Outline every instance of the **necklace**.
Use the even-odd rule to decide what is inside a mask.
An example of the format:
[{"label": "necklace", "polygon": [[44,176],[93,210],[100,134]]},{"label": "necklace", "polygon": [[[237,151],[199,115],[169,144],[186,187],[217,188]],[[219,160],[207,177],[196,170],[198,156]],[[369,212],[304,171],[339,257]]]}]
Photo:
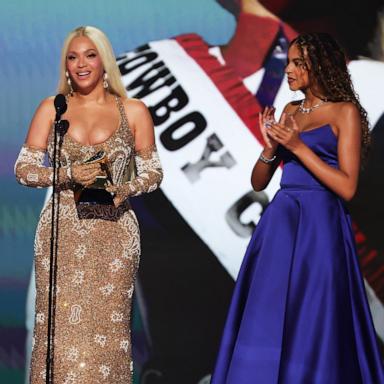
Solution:
[{"label": "necklace", "polygon": [[298,110],[298,111],[302,113],[307,114],[311,113],[311,112],[319,107],[327,101],[325,101],[321,100],[320,102],[316,104],[311,107],[308,108],[304,107],[305,99],[303,99],[300,104]]}]

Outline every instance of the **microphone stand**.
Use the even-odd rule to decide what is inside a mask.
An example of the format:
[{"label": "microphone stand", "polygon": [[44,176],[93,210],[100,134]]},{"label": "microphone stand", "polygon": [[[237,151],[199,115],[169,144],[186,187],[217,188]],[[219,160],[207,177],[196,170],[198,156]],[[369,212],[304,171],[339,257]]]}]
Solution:
[{"label": "microphone stand", "polygon": [[[48,337],[46,363],[46,384],[53,384],[54,362],[54,347],[55,325],[56,301],[57,287],[56,283],[57,279],[57,265],[59,217],[59,213],[60,195],[58,190],[58,174],[60,167],[58,152],[60,153],[63,137],[69,125],[67,120],[61,120],[61,114],[65,111],[61,111],[61,113],[57,107],[57,111],[54,124],[54,138],[53,161],[53,178],[52,185],[53,189],[52,196],[51,221],[50,257],[49,286],[48,309]],[[60,139],[59,144],[57,139],[59,135]]]}]

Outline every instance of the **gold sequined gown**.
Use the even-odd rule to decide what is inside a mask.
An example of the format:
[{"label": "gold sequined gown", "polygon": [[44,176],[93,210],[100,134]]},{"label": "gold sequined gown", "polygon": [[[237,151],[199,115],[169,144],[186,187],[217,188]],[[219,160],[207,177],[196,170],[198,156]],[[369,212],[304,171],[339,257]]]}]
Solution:
[{"label": "gold sequined gown", "polygon": [[[58,246],[56,315],[55,320],[53,384],[132,383],[132,369],[130,324],[131,302],[140,254],[140,239],[137,219],[127,199],[117,208],[112,205],[95,205],[80,209],[75,203],[69,169],[70,163],[80,163],[102,149],[107,154],[114,185],[121,185],[126,197],[152,191],[158,187],[162,178],[162,171],[155,145],[134,153],[137,169],[137,178],[130,182],[123,183],[123,173],[129,162],[134,149],[134,141],[129,128],[121,100],[116,98],[121,118],[119,127],[105,143],[86,147],[65,134],[61,150],[59,227]],[[32,384],[45,383],[46,371],[48,295],[49,279],[51,223],[51,200],[43,209],[38,223],[35,241],[36,295],[36,309],[30,377]],[[36,187],[46,187],[52,184],[52,168],[43,166],[45,151],[23,145],[15,167],[16,177],[21,184]],[[48,152],[50,159],[53,152],[53,133],[48,139]]]}]

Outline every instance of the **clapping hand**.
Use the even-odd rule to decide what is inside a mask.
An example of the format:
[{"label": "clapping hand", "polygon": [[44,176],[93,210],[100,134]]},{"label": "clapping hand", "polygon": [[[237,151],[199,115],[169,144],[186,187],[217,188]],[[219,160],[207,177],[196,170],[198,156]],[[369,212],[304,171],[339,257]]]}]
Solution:
[{"label": "clapping hand", "polygon": [[259,124],[261,132],[262,135],[267,148],[274,150],[276,150],[277,146],[278,146],[278,142],[268,135],[268,131],[273,123],[276,123],[275,116],[274,118],[275,108],[273,107],[265,107],[264,111],[261,113],[259,113]]},{"label": "clapping hand", "polygon": [[[296,122],[293,116],[289,116],[287,121],[286,113],[283,113],[279,123],[273,122],[267,130],[267,134],[270,139],[277,143],[283,145],[287,149],[292,152],[296,151],[295,150],[302,142],[299,136],[300,131]],[[289,122],[291,124],[285,124]]]}]

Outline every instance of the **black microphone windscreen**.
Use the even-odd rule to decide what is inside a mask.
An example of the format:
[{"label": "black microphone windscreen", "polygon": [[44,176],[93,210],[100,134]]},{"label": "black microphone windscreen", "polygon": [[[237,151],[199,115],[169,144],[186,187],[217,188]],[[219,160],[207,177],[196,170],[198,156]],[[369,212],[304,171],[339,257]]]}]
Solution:
[{"label": "black microphone windscreen", "polygon": [[54,105],[57,113],[61,115],[67,110],[67,105],[65,96],[62,94],[57,94],[54,100]]},{"label": "black microphone windscreen", "polygon": [[69,121],[67,120],[61,120],[60,123],[57,128],[60,135],[62,137],[66,134],[69,127]]}]

